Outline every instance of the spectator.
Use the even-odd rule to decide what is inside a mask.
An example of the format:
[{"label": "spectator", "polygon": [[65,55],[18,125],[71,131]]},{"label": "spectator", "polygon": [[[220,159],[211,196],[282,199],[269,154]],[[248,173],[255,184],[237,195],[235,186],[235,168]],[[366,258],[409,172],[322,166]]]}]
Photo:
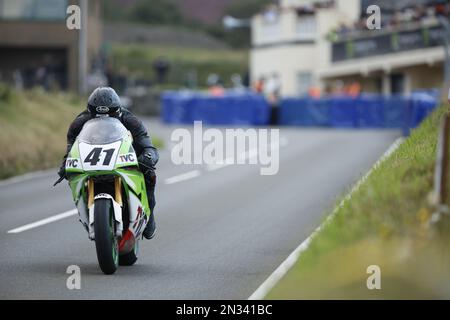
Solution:
[{"label": "spectator", "polygon": [[265,93],[269,101],[273,104],[277,104],[281,91],[281,84],[278,73],[273,73],[272,75],[267,82],[265,88]]},{"label": "spectator", "polygon": [[221,83],[220,76],[214,73],[212,74],[210,74],[207,79],[207,83],[209,88],[208,91],[210,95],[215,96],[223,96],[225,93],[225,91]]},{"label": "spectator", "polygon": [[40,86],[45,89],[44,90],[48,91],[49,90],[48,83],[48,74],[47,70],[45,66],[41,66],[37,68],[35,72],[35,84],[38,86]]},{"label": "spectator", "polygon": [[320,88],[316,86],[313,86],[309,88],[308,93],[309,97],[317,99],[321,97],[321,90]]},{"label": "spectator", "polygon": [[247,88],[251,87],[250,86],[250,75],[248,69],[244,74],[244,76],[242,82],[243,86]]},{"label": "spectator", "polygon": [[254,86],[254,90],[256,93],[263,94],[265,89],[265,77],[261,76],[255,83]]},{"label": "spectator", "polygon": [[243,89],[244,87],[242,83],[242,77],[238,74],[233,74],[231,77],[231,82],[233,86],[234,89]]},{"label": "spectator", "polygon": [[[427,4],[414,6],[405,6],[402,8],[391,13],[387,12],[383,15],[383,19],[382,24],[383,28],[395,29],[411,23],[419,23],[423,25],[433,25],[437,23],[437,16],[442,15],[440,16],[450,17],[450,3],[447,1],[431,1]],[[367,17],[361,17],[361,19],[357,21],[351,26],[346,25],[342,23],[334,30],[329,35],[329,39],[336,41],[341,37],[351,33],[366,32],[367,28],[366,23]]]},{"label": "spectator", "polygon": [[168,73],[170,69],[170,65],[168,61],[164,58],[161,56],[154,61],[153,67],[157,77],[157,83],[159,84],[163,84],[166,82],[166,78]]},{"label": "spectator", "polygon": [[279,103],[281,92],[281,82],[278,73],[273,73],[272,75],[267,82],[267,83],[265,87],[265,93],[268,100],[271,106],[271,125],[277,125],[278,123],[278,117]]},{"label": "spectator", "polygon": [[17,70],[14,70],[13,75],[14,87],[18,90],[22,90],[24,87],[24,83],[22,73],[19,69],[15,69]]},{"label": "spectator", "polygon": [[361,85],[359,82],[355,81],[351,82],[346,88],[346,94],[351,97],[355,98],[359,96],[361,92]]}]

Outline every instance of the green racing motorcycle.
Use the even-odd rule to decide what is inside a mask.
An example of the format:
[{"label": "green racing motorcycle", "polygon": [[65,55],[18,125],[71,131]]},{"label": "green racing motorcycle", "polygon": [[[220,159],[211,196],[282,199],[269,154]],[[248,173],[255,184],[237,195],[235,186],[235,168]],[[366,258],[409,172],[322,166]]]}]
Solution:
[{"label": "green racing motorcycle", "polygon": [[101,270],[106,274],[113,274],[117,269],[119,265],[132,265],[137,261],[139,252],[139,242],[142,238],[142,234],[151,214],[144,177],[139,168],[137,157],[132,145],[133,140],[131,134],[118,119],[107,117],[102,117],[87,121],[72,147],[66,160],[65,168],[74,201],[77,207],[80,221],[88,233],[90,239],[95,241],[97,256]]}]

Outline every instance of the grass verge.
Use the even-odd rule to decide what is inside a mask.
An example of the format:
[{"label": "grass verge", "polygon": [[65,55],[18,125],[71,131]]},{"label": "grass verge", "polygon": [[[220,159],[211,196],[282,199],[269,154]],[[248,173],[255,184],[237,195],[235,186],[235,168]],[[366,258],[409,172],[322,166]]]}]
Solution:
[{"label": "grass verge", "polygon": [[[61,163],[66,147],[66,136],[68,127],[71,122],[85,107],[85,103],[78,96],[60,93],[49,94],[38,89],[20,92],[0,84],[0,126],[1,130],[0,139],[0,179],[3,179],[28,172],[56,167]],[[162,140],[154,139],[155,146],[162,147]]]},{"label": "grass verge", "polygon": [[2,128],[0,138],[0,180],[31,171],[45,169],[57,166],[61,162],[65,149],[67,128],[76,115],[82,111],[82,104],[78,97],[61,94],[47,94],[37,89],[29,91],[18,92],[5,86],[0,86],[0,127]]},{"label": "grass verge", "polygon": [[[378,167],[352,197],[323,228],[287,275],[276,285],[266,298],[271,299],[417,299],[450,298],[450,221],[446,216],[436,224],[429,224],[433,211],[428,201],[432,188],[438,131],[440,119],[448,106],[443,106],[435,112],[384,162]],[[368,290],[367,281],[370,275],[366,269],[373,265],[379,266],[381,271],[381,290]]]}]

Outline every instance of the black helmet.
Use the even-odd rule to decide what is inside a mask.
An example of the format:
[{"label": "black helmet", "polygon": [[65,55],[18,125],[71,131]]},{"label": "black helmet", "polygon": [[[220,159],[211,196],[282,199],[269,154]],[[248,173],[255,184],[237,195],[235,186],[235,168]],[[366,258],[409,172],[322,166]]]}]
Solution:
[{"label": "black helmet", "polygon": [[121,114],[121,103],[120,99],[115,90],[109,87],[99,87],[93,91],[88,100],[88,105],[87,107],[91,115],[95,116],[108,115],[114,117],[119,117]]}]

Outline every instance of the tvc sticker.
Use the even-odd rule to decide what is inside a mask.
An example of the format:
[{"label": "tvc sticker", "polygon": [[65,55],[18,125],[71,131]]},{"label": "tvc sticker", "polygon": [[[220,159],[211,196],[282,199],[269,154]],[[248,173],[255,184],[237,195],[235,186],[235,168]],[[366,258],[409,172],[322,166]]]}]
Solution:
[{"label": "tvc sticker", "polygon": [[80,168],[80,164],[79,159],[73,158],[68,158],[66,161],[66,168],[74,168],[72,169]]}]

